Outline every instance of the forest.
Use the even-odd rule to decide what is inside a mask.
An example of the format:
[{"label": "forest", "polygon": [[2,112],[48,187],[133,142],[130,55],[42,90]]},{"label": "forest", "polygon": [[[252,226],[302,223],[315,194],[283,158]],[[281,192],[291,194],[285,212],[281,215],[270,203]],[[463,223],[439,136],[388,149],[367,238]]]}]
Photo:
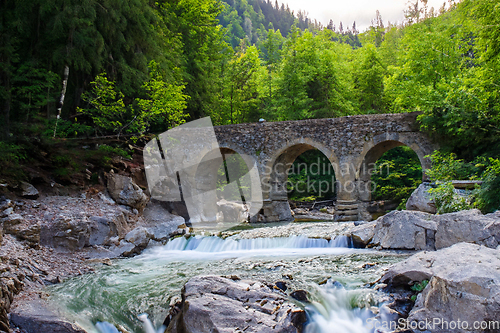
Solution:
[{"label": "forest", "polygon": [[[500,3],[496,0],[450,0],[440,8],[429,8],[425,0],[409,1],[402,24],[384,24],[382,13],[376,12],[371,26],[364,32],[358,32],[355,22],[339,22],[338,26],[332,21],[325,27],[302,12],[294,13],[284,3],[256,0],[173,0],[169,1],[129,0],[23,0],[0,2],[0,146],[2,174],[6,175],[20,163],[29,163],[34,142],[49,144],[55,140],[115,136],[135,143],[147,134],[158,133],[188,121],[209,115],[215,125],[254,122],[261,118],[272,121],[325,118],[374,113],[423,112],[419,118],[422,128],[441,144],[442,151],[432,157],[436,169],[432,176],[434,181],[447,181],[446,175],[455,172],[457,179],[484,179],[487,190],[478,190],[475,201],[467,203],[489,211],[500,207],[500,164]],[[400,174],[415,174],[412,163],[401,162],[403,169]],[[447,165],[456,166],[452,171],[440,172]]]}]

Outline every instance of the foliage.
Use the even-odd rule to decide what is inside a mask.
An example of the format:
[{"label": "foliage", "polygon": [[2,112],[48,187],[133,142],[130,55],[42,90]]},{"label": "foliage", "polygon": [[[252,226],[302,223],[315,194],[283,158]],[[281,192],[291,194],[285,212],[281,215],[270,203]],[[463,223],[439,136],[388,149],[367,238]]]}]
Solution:
[{"label": "foliage", "polygon": [[[56,138],[67,138],[74,137],[89,136],[95,131],[94,127],[83,124],[62,119],[57,120],[57,129]],[[43,137],[47,138],[51,138],[54,134],[54,130],[56,119],[44,120],[44,128],[42,134]]]},{"label": "foliage", "polygon": [[287,184],[288,196],[291,200],[304,201],[313,201],[324,198],[332,198],[336,195],[335,186],[335,173],[333,167],[328,159],[318,150],[309,150],[298,156],[288,171],[288,182]]},{"label": "foliage", "polygon": [[473,163],[467,163],[462,159],[457,159],[456,154],[448,152],[436,151],[429,157],[433,167],[425,172],[431,180],[436,181],[463,180],[468,180],[476,177],[479,170]]},{"label": "foliage", "polygon": [[[0,141],[0,176],[8,178],[18,179],[23,178],[24,175],[22,171],[18,166],[18,164],[26,160],[28,156],[25,148],[20,145],[2,141]],[[6,181],[3,178],[2,181]]]},{"label": "foliage", "polygon": [[125,158],[130,159],[132,158],[130,154],[125,150],[121,148],[117,147],[113,147],[108,145],[102,144],[104,145],[100,145],[98,149],[99,151],[108,153],[108,155],[115,155],[120,156]]},{"label": "foliage", "polygon": [[424,281],[418,282],[412,285],[410,289],[413,291],[418,292],[419,292],[423,291],[428,284],[429,282],[429,280],[422,280]]},{"label": "foliage", "polygon": [[1,141],[0,142],[0,154],[1,158],[2,166],[9,164],[16,164],[23,160],[27,158],[26,152],[25,152],[24,148],[18,145]]},{"label": "foliage", "polygon": [[480,188],[476,189],[475,193],[475,204],[481,211],[485,212],[492,212],[496,210],[500,210],[500,160],[491,158],[489,160],[489,165],[484,172],[482,176],[483,183]]},{"label": "foliage", "polygon": [[472,198],[470,194],[466,194],[462,195],[456,191],[451,181],[446,181],[444,182],[437,182],[437,187],[429,189],[430,197],[434,200],[437,210],[438,214],[450,213],[473,208],[472,202]]},{"label": "foliage", "polygon": [[[218,198],[233,201],[242,201],[242,194],[244,198],[246,193],[250,190],[251,186],[249,177],[244,177],[249,171],[245,162],[239,154],[223,154],[223,162],[217,172],[216,188]],[[230,184],[231,182],[231,186],[227,186]]]},{"label": "foliage", "polygon": [[137,99],[138,111],[135,116],[135,124],[131,126],[131,131],[134,132],[144,133],[152,124],[163,124],[162,129],[174,127],[185,122],[187,115],[182,112],[187,106],[186,101],[189,97],[183,94],[184,85],[175,85],[167,83],[162,75],[158,65],[155,61],[151,61],[149,66],[150,68],[150,79],[144,83],[143,87],[147,94],[148,99]]},{"label": "foliage", "polygon": [[[418,282],[416,283],[411,286],[410,289],[415,292],[418,293],[422,292],[428,284],[429,282],[429,280],[424,280],[420,282]],[[415,302],[417,297],[417,295],[412,295],[411,298],[412,301]]]},{"label": "foliage", "polygon": [[[500,208],[500,160],[493,158],[477,157],[473,162],[467,162],[462,159],[458,159],[455,154],[437,151],[431,155],[432,167],[426,174],[439,185],[436,188],[429,191],[434,198],[439,213],[451,212],[465,209],[478,208],[484,213],[495,211]],[[451,180],[462,180],[482,180],[483,184],[470,193],[466,197],[459,195],[453,187]]]},{"label": "foliage", "polygon": [[372,175],[371,180],[375,187],[372,196],[372,200],[393,200],[400,203],[405,202],[411,194],[419,185],[422,179],[422,168],[417,155],[408,147],[402,146],[390,150],[380,157],[376,163]]},{"label": "foliage", "polygon": [[127,111],[123,100],[124,96],[121,92],[116,91],[114,82],[108,80],[106,73],[101,73],[91,82],[92,88],[91,93],[83,95],[83,98],[93,107],[85,109],[79,108],[78,111],[83,114],[90,116],[95,126],[100,130],[116,132],[120,135],[126,124],[126,115]]}]

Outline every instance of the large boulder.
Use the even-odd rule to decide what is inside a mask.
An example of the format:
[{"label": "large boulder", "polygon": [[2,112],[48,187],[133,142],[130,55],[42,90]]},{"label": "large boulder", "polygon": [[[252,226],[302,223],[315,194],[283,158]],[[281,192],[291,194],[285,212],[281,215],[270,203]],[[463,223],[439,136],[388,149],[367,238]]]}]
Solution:
[{"label": "large boulder", "polygon": [[146,248],[150,240],[153,236],[147,228],[141,227],[137,227],[128,233],[125,237],[125,241],[134,245],[134,248],[130,251],[123,254],[125,256],[130,256],[134,254],[138,254],[139,253]]},{"label": "large boulder", "polygon": [[48,332],[55,333],[87,333],[83,329],[76,324],[61,318],[56,312],[52,310],[41,300],[33,300],[29,302],[23,302],[15,307],[10,314],[11,322],[18,327],[22,329],[23,332],[30,333]]},{"label": "large boulder", "polygon": [[366,246],[373,238],[375,234],[375,229],[377,225],[377,221],[373,221],[375,222],[364,223],[355,227],[349,231],[349,235],[356,246]]},{"label": "large boulder", "polygon": [[448,214],[436,215],[433,219],[439,224],[435,236],[435,245],[436,249],[445,248],[460,242],[470,242],[494,248],[498,246],[500,239],[500,218],[495,218],[494,215],[483,215],[479,210],[462,211]]},{"label": "large boulder", "polygon": [[414,190],[409,198],[406,203],[406,210],[419,211],[434,214],[438,211],[437,210],[435,204],[428,191],[432,187],[427,184],[420,184],[418,188]]},{"label": "large boulder", "polygon": [[[492,248],[497,248],[500,242],[500,214],[493,214],[483,215],[478,209],[438,215],[433,215],[428,213],[413,211],[393,211],[375,221],[374,233],[371,242],[366,246],[377,246],[383,249],[429,250],[442,249],[461,242],[468,242],[486,246]],[[371,235],[370,229],[372,225],[351,230],[350,235],[357,242],[364,245]]]},{"label": "large boulder", "polygon": [[306,317],[304,311],[289,301],[283,296],[275,292],[260,282],[247,280],[233,280],[216,276],[198,276],[190,279],[185,285],[182,291],[182,303],[178,305],[179,311],[170,321],[165,333],[183,332],[188,333],[215,332],[225,333],[234,332],[260,332],[264,333],[271,332],[281,333],[288,332],[292,333],[301,332]]},{"label": "large boulder", "polygon": [[118,236],[118,237],[122,237],[126,234],[127,226],[127,222],[123,214],[118,214],[112,218],[108,217],[93,216],[89,218],[90,222],[88,226],[89,230],[89,238],[88,245],[105,245],[109,244],[110,238]]},{"label": "large boulder", "polygon": [[177,230],[178,226],[184,224],[185,220],[183,217],[172,214],[165,208],[164,203],[160,202],[156,200],[151,200],[147,205],[143,213],[144,220],[146,221],[146,227],[148,228],[149,232],[153,234],[153,239],[157,241],[163,242],[169,239],[171,234]]},{"label": "large boulder", "polygon": [[[427,280],[431,280],[418,297],[415,304],[408,317],[409,322],[420,322],[423,328],[425,322],[437,322],[442,324],[428,326],[428,332],[498,332],[500,327],[490,330],[474,328],[474,323],[497,321],[500,316],[500,252],[480,245],[465,243],[459,243],[448,248],[432,252],[421,252],[391,267],[380,280],[393,288]],[[462,322],[461,329],[446,329],[445,322],[456,325],[458,321]]]},{"label": "large boulder", "polygon": [[108,174],[107,181],[107,188],[111,197],[118,203],[124,205],[134,208],[141,212],[144,208],[149,200],[141,188],[129,177],[117,174],[112,173]]},{"label": "large boulder", "polygon": [[84,246],[89,244],[90,233],[88,220],[80,219],[76,219],[66,216],[59,216],[54,222],[48,225],[42,225],[40,232],[40,241],[41,245],[48,246],[64,250],[76,251],[83,248]]},{"label": "large boulder", "polygon": [[437,229],[437,224],[430,219],[432,215],[423,212],[409,211],[393,211],[381,217],[375,221],[376,225],[371,243],[372,246],[378,246],[384,249],[427,250],[434,250],[434,234]]}]

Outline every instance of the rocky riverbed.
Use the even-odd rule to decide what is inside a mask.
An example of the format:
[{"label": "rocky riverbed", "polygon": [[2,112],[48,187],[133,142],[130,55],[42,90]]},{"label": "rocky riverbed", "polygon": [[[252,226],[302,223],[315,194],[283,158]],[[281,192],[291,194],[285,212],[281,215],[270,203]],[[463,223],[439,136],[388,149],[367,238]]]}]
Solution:
[{"label": "rocky riverbed", "polygon": [[[182,217],[173,215],[159,202],[150,202],[139,187],[128,178],[111,176],[114,180],[109,191],[88,191],[76,196],[42,196],[37,199],[13,198],[0,200],[0,215],[3,239],[0,246],[1,274],[0,331],[45,332],[94,332],[96,321],[104,323],[116,317],[134,315],[123,322],[110,325],[120,332],[134,332],[141,329],[136,314],[150,312],[153,325],[168,324],[168,332],[196,332],[199,325],[211,325],[221,331],[237,327],[243,331],[259,332],[273,326],[283,332],[301,332],[305,315],[310,320],[307,332],[325,332],[327,325],[338,325],[336,307],[327,301],[340,286],[341,294],[334,297],[355,305],[359,310],[342,308],[346,315],[340,319],[355,323],[359,332],[368,332],[367,320],[390,323],[403,319],[409,322],[420,323],[437,318],[448,321],[464,320],[472,325],[476,322],[494,324],[495,318],[500,318],[499,274],[500,213],[483,215],[477,210],[439,215],[408,211],[392,212],[372,222],[319,223],[298,223],[220,232],[215,236],[192,236]],[[367,247],[373,250],[349,250],[349,238],[358,247]],[[234,322],[225,320],[220,311],[235,318]],[[106,285],[112,286],[117,295],[110,295]],[[138,300],[138,304],[130,304],[123,297]],[[134,259],[111,260],[140,254]],[[445,332],[438,327],[429,332]],[[92,299],[92,304],[86,304],[86,297]],[[114,309],[105,310],[108,302]],[[209,284],[211,292],[204,291]],[[196,276],[214,274],[204,278]],[[199,304],[196,308],[186,304]]]}]

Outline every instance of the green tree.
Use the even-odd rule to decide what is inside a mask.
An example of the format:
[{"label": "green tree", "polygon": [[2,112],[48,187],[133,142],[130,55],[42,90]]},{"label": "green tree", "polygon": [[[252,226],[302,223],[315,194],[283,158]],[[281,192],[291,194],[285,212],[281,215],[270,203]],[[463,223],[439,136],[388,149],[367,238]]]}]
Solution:
[{"label": "green tree", "polygon": [[158,65],[155,61],[151,61],[150,66],[149,80],[144,83],[143,87],[147,94],[148,98],[144,99],[139,98],[136,100],[138,107],[135,117],[135,123],[132,127],[136,132],[143,133],[153,125],[159,126],[162,131],[184,123],[187,116],[183,111],[186,108],[188,96],[183,94],[184,85],[174,85],[166,82],[160,70]]},{"label": "green tree", "polygon": [[359,106],[363,113],[372,112],[382,112],[385,108],[383,101],[384,84],[383,83],[385,68],[378,54],[376,47],[372,44],[368,44],[357,50],[357,58],[354,75],[354,80],[359,102]]},{"label": "green tree", "polygon": [[119,136],[123,130],[131,124],[127,122],[127,110],[123,101],[124,95],[120,92],[116,92],[115,83],[109,80],[105,72],[98,75],[91,83],[92,88],[90,93],[85,93],[83,99],[92,107],[84,109],[80,108],[77,110],[82,114],[90,117],[96,127],[96,134],[98,131],[102,134],[109,132],[115,132]]}]

